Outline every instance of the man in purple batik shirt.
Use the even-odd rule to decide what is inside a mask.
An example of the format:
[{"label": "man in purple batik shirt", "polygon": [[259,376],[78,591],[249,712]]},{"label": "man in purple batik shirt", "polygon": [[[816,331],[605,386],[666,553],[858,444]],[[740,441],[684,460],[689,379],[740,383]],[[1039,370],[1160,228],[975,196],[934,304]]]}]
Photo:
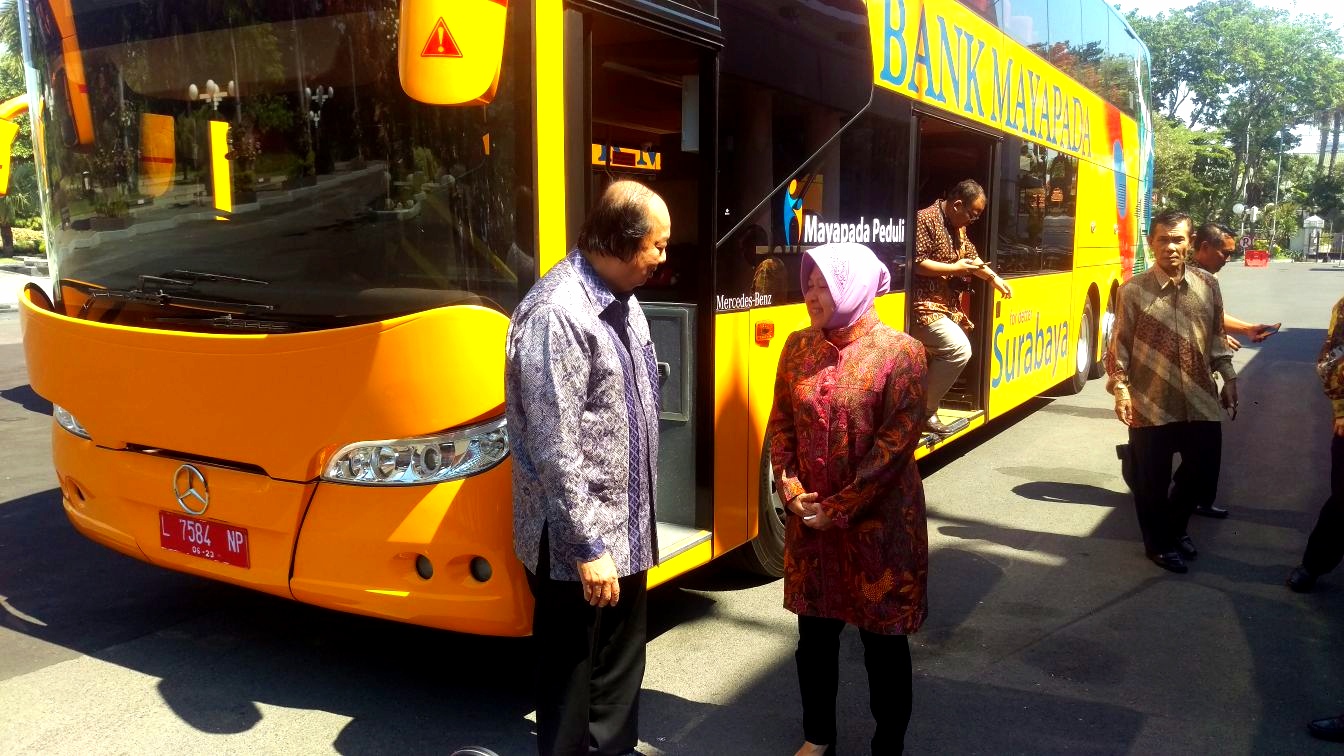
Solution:
[{"label": "man in purple batik shirt", "polygon": [[533,626],[538,648],[538,746],[540,754],[629,754],[637,745],[638,699],[645,663],[647,570],[655,564],[657,550],[654,509],[657,474],[659,394],[657,365],[648,325],[632,290],[645,283],[663,261],[671,230],[667,206],[658,195],[637,182],[619,181],[606,190],[580,230],[577,248],[552,268],[524,298],[515,312],[508,336],[506,371],[507,418],[513,459],[515,552],[527,569],[536,605]]}]

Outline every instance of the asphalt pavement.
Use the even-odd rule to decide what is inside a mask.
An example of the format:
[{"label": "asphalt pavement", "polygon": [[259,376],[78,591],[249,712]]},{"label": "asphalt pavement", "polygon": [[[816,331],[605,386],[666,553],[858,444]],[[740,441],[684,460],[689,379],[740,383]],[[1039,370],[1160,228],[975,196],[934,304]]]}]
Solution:
[{"label": "asphalt pavement", "polygon": [[[1220,502],[1233,512],[1228,521],[1194,519],[1190,531],[1201,552],[1188,575],[1167,574],[1146,561],[1113,448],[1126,437],[1098,380],[1076,396],[1042,398],[998,421],[977,437],[924,460],[931,549],[930,621],[912,639],[915,705],[907,752],[937,754],[1302,754],[1344,752],[1307,736],[1307,720],[1344,711],[1344,644],[1339,644],[1344,572],[1324,578],[1316,592],[1303,597],[1283,587],[1328,490],[1330,409],[1312,369],[1333,302],[1344,293],[1344,268],[1277,263],[1266,269],[1229,268],[1221,277],[1229,311],[1249,321],[1284,322],[1282,333],[1236,354],[1242,399],[1237,421],[1225,423]],[[0,753],[445,753],[467,744],[487,745],[502,754],[531,754],[530,641],[463,636],[325,611],[153,568],[103,549],[75,534],[62,514],[49,456],[50,406],[28,388],[15,317],[0,311]],[[781,586],[712,565],[650,593],[651,637],[640,728],[648,754],[791,754],[801,740],[793,649],[795,618],[781,608]],[[865,753],[870,732],[861,644],[850,630],[842,643],[841,754]]]}]

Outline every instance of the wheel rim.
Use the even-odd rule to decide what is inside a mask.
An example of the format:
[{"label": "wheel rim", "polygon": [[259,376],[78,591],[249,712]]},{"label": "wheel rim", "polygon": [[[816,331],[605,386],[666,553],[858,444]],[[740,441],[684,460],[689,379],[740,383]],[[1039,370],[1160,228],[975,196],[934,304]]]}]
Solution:
[{"label": "wheel rim", "polygon": [[785,506],[779,494],[777,486],[772,475],[769,483],[770,489],[771,507],[775,514],[777,522],[782,528],[786,514]]},{"label": "wheel rim", "polygon": [[1112,298],[1108,303],[1106,312],[1102,315],[1102,343],[1103,349],[1108,347],[1112,336],[1115,319],[1114,310],[1114,299]]},{"label": "wheel rim", "polygon": [[1091,326],[1089,313],[1085,311],[1081,321],[1077,344],[1076,367],[1077,374],[1085,374],[1090,368],[1091,353],[1090,338]]}]

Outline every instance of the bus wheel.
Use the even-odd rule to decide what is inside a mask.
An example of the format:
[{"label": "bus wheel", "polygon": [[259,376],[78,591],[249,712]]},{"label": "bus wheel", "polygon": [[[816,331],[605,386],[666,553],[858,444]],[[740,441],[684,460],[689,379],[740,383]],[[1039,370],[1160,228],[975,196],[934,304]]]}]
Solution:
[{"label": "bus wheel", "polygon": [[762,453],[760,475],[760,494],[758,498],[759,514],[759,528],[757,537],[736,551],[736,564],[745,570],[768,577],[782,577],[784,570],[784,540],[786,511],[776,488],[771,465],[770,444],[767,440]]},{"label": "bus wheel", "polygon": [[[1104,354],[1109,347],[1115,321],[1115,295],[1111,294],[1101,317],[1100,340],[1100,348]],[[1105,368],[1104,361],[1094,360],[1089,376],[1091,378],[1102,378],[1105,374]]]},{"label": "bus wheel", "polygon": [[1067,383],[1068,392],[1075,394],[1081,392],[1085,386],[1093,367],[1094,361],[1093,338],[1095,331],[1095,319],[1091,302],[1089,302],[1084,309],[1079,326],[1076,342],[1075,361],[1075,370],[1073,376]]}]

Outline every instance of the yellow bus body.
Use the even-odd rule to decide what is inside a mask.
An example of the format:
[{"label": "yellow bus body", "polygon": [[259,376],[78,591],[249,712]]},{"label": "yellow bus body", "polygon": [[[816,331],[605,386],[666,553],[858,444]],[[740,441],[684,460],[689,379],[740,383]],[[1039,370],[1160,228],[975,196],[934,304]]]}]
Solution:
[{"label": "yellow bus body", "polygon": [[[77,416],[94,440],[85,440],[54,426],[53,449],[65,510],[78,531],[123,553],[159,565],[332,608],[475,633],[519,635],[530,631],[530,597],[523,568],[512,555],[510,473],[507,463],[466,479],[434,486],[370,487],[316,482],[328,458],[349,440],[416,436],[427,428],[453,428],[503,412],[503,343],[508,320],[496,311],[467,306],[437,309],[381,323],[288,335],[210,335],[106,325],[60,315],[39,307],[26,295],[20,311],[31,386]],[[207,518],[248,528],[252,567],[243,569],[159,548],[159,511],[176,511],[172,483],[186,448],[208,477],[211,495]],[[470,578],[468,562],[481,556],[493,567],[494,577],[485,583]],[[420,553],[430,558],[438,571],[435,581],[420,580],[413,564]],[[64,371],[62,356],[73,354],[97,370]],[[210,463],[212,459],[255,465],[245,470]],[[242,428],[252,432],[215,432],[216,428]],[[136,428],[135,437],[122,437],[125,428]]]},{"label": "yellow bus body", "polygon": [[[473,633],[521,636],[531,631],[531,598],[524,569],[512,553],[511,461],[461,480],[425,486],[361,486],[322,482],[323,469],[341,447],[356,440],[409,438],[502,415],[506,315],[484,307],[451,306],[357,326],[282,335],[220,335],[113,325],[53,312],[26,292],[19,308],[33,389],[76,415],[91,439],[53,425],[53,450],[65,512],[78,532],[122,553],[153,564],[333,609]],[[1085,311],[1098,323],[1109,317],[1115,292],[1139,253],[1139,136],[1136,123],[953,0],[869,2],[875,84],[936,111],[1067,152],[1079,159],[1072,270],[1012,279],[1014,298],[992,297],[992,317],[978,326],[988,337],[986,409],[958,433],[916,450],[922,458],[1069,378],[1079,363],[1075,347]],[[788,334],[809,324],[804,304],[790,304],[710,314],[714,347],[698,356],[712,361],[712,426],[699,437],[713,444],[711,539],[677,552],[649,572],[649,585],[659,585],[752,541],[761,531],[762,485],[769,485],[762,457],[777,365]],[[536,131],[534,175],[538,272],[544,272],[568,250],[569,212],[582,199],[566,195],[567,172],[577,160],[586,169],[593,156],[567,154],[565,8],[561,0],[537,0],[532,8]],[[247,528],[250,566],[242,568],[160,548],[160,512],[175,511],[173,479],[186,460],[209,477],[211,501],[206,519]],[[1010,65],[1033,70],[1084,121],[1007,125],[1012,99],[999,72]],[[149,120],[144,152],[167,161],[143,174],[158,192],[172,183],[172,121]],[[988,44],[974,69],[949,70],[939,52],[950,29]],[[891,327],[907,328],[908,293],[900,291],[878,298],[878,312]],[[80,53],[71,27],[61,26],[71,87],[84,87]],[[89,117],[87,100],[71,99],[81,140]],[[416,571],[420,556],[435,567],[432,581]],[[490,565],[490,580],[472,576],[479,559]],[[80,294],[69,290],[65,310],[78,309]],[[1093,338],[1090,359],[1100,360],[1104,345]],[[68,355],[79,355],[80,370],[70,370]]]}]

